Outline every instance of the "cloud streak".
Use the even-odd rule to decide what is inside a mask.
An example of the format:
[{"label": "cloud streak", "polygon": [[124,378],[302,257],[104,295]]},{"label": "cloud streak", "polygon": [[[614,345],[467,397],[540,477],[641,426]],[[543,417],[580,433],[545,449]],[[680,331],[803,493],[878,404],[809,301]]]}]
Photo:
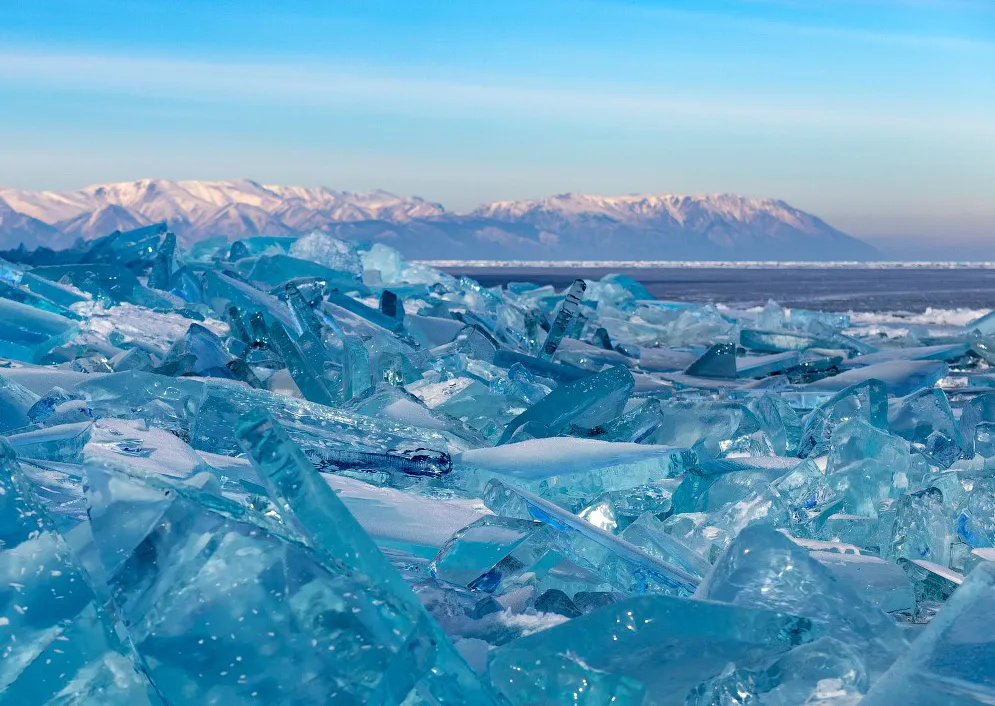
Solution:
[{"label": "cloud streak", "polygon": [[277,61],[234,61],[182,60],[137,56],[8,49],[0,52],[0,85],[66,92],[94,92],[229,105],[272,105],[278,100],[290,107],[363,109],[406,116],[466,119],[521,116],[577,123],[595,123],[646,129],[665,129],[698,125],[702,121],[718,124],[784,128],[812,127],[919,132],[957,132],[987,139],[995,138],[995,123],[982,116],[946,115],[831,107],[778,100],[760,101],[714,92],[705,97],[669,92],[653,86],[624,87],[589,84],[565,88],[561,82],[549,86],[537,81],[470,82],[441,75],[431,77],[407,75],[401,67],[350,67],[332,64]]}]

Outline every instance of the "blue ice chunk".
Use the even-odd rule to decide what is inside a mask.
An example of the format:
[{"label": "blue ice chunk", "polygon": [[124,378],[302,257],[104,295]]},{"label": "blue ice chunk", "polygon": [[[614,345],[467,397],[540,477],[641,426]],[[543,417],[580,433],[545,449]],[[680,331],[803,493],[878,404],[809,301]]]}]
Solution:
[{"label": "blue ice chunk", "polygon": [[736,403],[705,400],[682,399],[662,401],[658,408],[660,423],[650,432],[643,437],[642,442],[686,448],[699,444],[713,457],[749,450],[750,440],[762,429],[759,420],[746,406]]},{"label": "blue ice chunk", "polygon": [[768,527],[755,525],[743,529],[696,592],[695,597],[747,607],[785,612],[827,622],[827,633],[856,649],[872,671],[884,671],[908,646],[899,628],[889,616],[859,596],[848,583],[810,556],[807,551],[780,533]]},{"label": "blue ice chunk", "polygon": [[223,316],[231,305],[237,306],[247,316],[257,313],[262,314],[267,324],[279,322],[288,327],[294,327],[294,322],[287,308],[276,298],[222,272],[208,270],[204,276],[204,294],[205,300],[219,316]]},{"label": "blue ice chunk", "polygon": [[565,296],[564,300],[559,309],[541,349],[541,358],[551,358],[559,346],[578,310],[587,285],[584,280],[578,279],[573,282]]},{"label": "blue ice chunk", "polygon": [[829,551],[811,551],[810,556],[826,567],[848,584],[866,602],[888,613],[905,612],[911,613],[915,609],[916,600],[912,585],[903,570],[896,564],[871,555],[844,553]]},{"label": "blue ice chunk", "polygon": [[747,403],[747,407],[756,417],[771,443],[776,453],[781,454],[794,454],[802,439],[802,422],[797,412],[793,409],[777,394],[766,393],[760,396],[750,399]]},{"label": "blue ice chunk", "polygon": [[279,353],[287,368],[301,392],[308,401],[328,406],[334,406],[336,398],[331,392],[319,369],[315,367],[315,362],[322,363],[321,359],[314,361],[307,356],[282,324],[275,321],[269,328],[270,342]]},{"label": "blue ice chunk", "polygon": [[584,429],[589,429],[615,418],[622,412],[634,386],[634,380],[630,372],[623,366],[616,366],[571,383],[562,385],[510,422],[506,427],[499,443],[507,443],[518,428],[527,423],[543,426],[546,436],[554,436],[568,425]]},{"label": "blue ice chunk", "polygon": [[0,298],[0,321],[3,325],[0,329],[0,357],[27,362],[38,362],[47,353],[54,348],[70,341],[78,332],[78,326],[71,320],[53,313],[7,299]]},{"label": "blue ice chunk", "polygon": [[364,295],[370,291],[353,273],[338,271],[308,260],[281,254],[259,256],[246,276],[250,280],[274,287],[285,283],[290,280],[301,277],[312,277],[320,279],[325,287],[357,292]]},{"label": "blue ice chunk", "polygon": [[976,428],[979,424],[995,422],[995,393],[986,393],[973,397],[962,406],[959,422],[961,438],[965,446],[965,450],[968,455],[973,455],[975,448]]},{"label": "blue ice chunk", "polygon": [[706,560],[666,532],[662,522],[651,511],[642,515],[619,534],[622,539],[669,564],[674,565],[702,580],[709,572],[711,566]]},{"label": "blue ice chunk", "polygon": [[495,354],[493,361],[495,365],[505,368],[509,368],[516,364],[520,364],[535,374],[566,382],[577,381],[590,375],[591,371],[575,366],[546,360],[512,350],[500,349]]},{"label": "blue ice chunk", "polygon": [[990,627],[995,605],[995,564],[979,564],[914,642],[908,652],[875,684],[861,703],[867,706],[892,706],[899,703],[908,706],[965,706],[989,702],[995,690],[995,642]]},{"label": "blue ice chunk", "polygon": [[52,426],[10,435],[6,438],[19,457],[56,461],[79,462],[85,445],[89,441],[92,422],[86,421]]},{"label": "blue ice chunk", "polygon": [[37,498],[14,458],[13,450],[0,438],[0,567],[7,578],[2,588],[3,662],[0,702],[7,704],[53,704],[86,703],[122,706],[161,704],[136,666],[134,655],[118,634],[113,615],[102,606],[69,546],[56,530],[52,520]]},{"label": "blue ice chunk", "polygon": [[903,398],[893,400],[889,404],[889,427],[891,431],[909,441],[913,449],[921,453],[933,463],[943,468],[949,467],[964,453],[965,445],[961,437],[959,425],[955,418],[946,395],[942,390],[934,388],[926,388],[913,393]]},{"label": "blue ice chunk", "polygon": [[[591,685],[595,693],[622,696],[622,703],[681,704],[690,689],[721,672],[729,662],[752,666],[822,636],[823,627],[807,618],[752,608],[656,595],[630,598],[532,635],[525,636],[491,653],[487,671],[492,684],[514,703],[569,703]],[[590,703],[613,703],[610,696]]]},{"label": "blue ice chunk", "polygon": [[912,393],[921,388],[932,386],[947,374],[948,368],[944,362],[931,360],[913,361],[899,360],[880,363],[847,371],[835,376],[806,384],[803,390],[831,393],[839,392],[850,386],[872,379],[882,381],[890,395],[904,396]]},{"label": "blue ice chunk", "polygon": [[857,356],[845,360],[841,366],[844,369],[864,367],[892,361],[910,360],[931,360],[949,362],[955,361],[967,354],[969,346],[966,342],[940,345],[889,349],[870,354]]},{"label": "blue ice chunk", "polygon": [[200,324],[192,323],[182,337],[177,339],[165,356],[156,372],[177,377],[185,375],[232,378],[233,374],[227,365],[235,358],[228,352],[223,342],[214,332]]},{"label": "blue ice chunk", "polygon": [[30,412],[35,404],[40,400],[39,396],[2,373],[0,373],[0,433],[8,433],[13,430],[27,425],[34,421],[30,416]]},{"label": "blue ice chunk", "polygon": [[833,348],[832,341],[810,335],[780,331],[762,331],[750,329],[743,329],[740,333],[740,342],[743,347],[754,351],[766,353],[781,353],[791,351],[802,351],[812,348]]},{"label": "blue ice chunk", "polygon": [[970,322],[964,326],[964,332],[978,331],[982,334],[987,335],[995,334],[995,310]]},{"label": "blue ice chunk", "polygon": [[886,429],[888,422],[888,407],[887,388],[880,380],[870,379],[853,385],[840,391],[811,411],[804,420],[804,425],[798,449],[800,455],[804,457],[814,453],[824,453],[836,427],[852,419],[859,418],[877,428]]},{"label": "blue ice chunk", "polygon": [[254,425],[238,430],[291,526],[282,528],[190,483],[171,483],[96,466],[88,468],[93,532],[114,601],[157,687],[169,703],[241,702],[249,699],[366,702],[402,702],[413,689],[441,703],[491,702],[488,694],[390,566],[316,472],[290,450],[295,447],[273,427],[261,431]]},{"label": "blue ice chunk", "polygon": [[774,374],[792,370],[802,363],[802,355],[796,351],[788,351],[788,352],[763,356],[745,356],[737,359],[737,377],[744,378],[759,378]]},{"label": "blue ice chunk", "polygon": [[502,578],[502,570],[516,570],[524,566],[520,557],[515,557],[515,565],[508,559],[518,547],[543,528],[543,524],[537,521],[488,515],[459,530],[442,546],[430,565],[430,571],[433,576],[454,584],[488,590]]},{"label": "blue ice chunk", "polygon": [[562,437],[552,437],[466,451],[456,457],[453,483],[469,492],[479,494],[492,478],[498,478],[531,491],[552,502],[576,512],[604,492],[623,491],[682,474],[696,461],[694,455],[685,449],[632,443],[610,443],[597,440]]},{"label": "blue ice chunk", "polygon": [[291,256],[322,265],[332,270],[343,272],[356,277],[361,277],[363,272],[363,265],[359,255],[352,244],[320,231],[314,231],[297,239],[290,245],[289,252]]},{"label": "blue ice chunk", "polygon": [[484,501],[491,510],[504,517],[536,520],[544,523],[552,532],[551,547],[574,563],[592,572],[624,593],[630,594],[650,592],[681,596],[690,596],[697,586],[699,579],[676,566],[663,561],[597,527],[569,512],[527,491],[493,479],[484,490]]},{"label": "blue ice chunk", "polygon": [[698,359],[685,370],[686,375],[709,378],[732,379],[737,378],[737,369],[736,348],[735,344],[721,343],[712,346]]},{"label": "blue ice chunk", "polygon": [[176,252],[176,235],[167,232],[159,246],[153,261],[148,281],[148,286],[154,289],[169,290]]}]

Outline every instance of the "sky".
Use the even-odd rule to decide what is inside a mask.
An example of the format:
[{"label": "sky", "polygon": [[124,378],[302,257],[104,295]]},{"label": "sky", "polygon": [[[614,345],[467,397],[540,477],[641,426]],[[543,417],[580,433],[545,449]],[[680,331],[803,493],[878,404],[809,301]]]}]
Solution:
[{"label": "sky", "polygon": [[93,183],[145,178],[232,179],[359,190],[375,188],[423,196],[458,212],[485,201],[539,197],[571,191],[607,194],[728,192],[783,199],[852,234],[875,241],[965,247],[995,241],[995,0],[524,0],[312,1],[33,0],[5,5],[0,23],[0,186],[68,191]]}]

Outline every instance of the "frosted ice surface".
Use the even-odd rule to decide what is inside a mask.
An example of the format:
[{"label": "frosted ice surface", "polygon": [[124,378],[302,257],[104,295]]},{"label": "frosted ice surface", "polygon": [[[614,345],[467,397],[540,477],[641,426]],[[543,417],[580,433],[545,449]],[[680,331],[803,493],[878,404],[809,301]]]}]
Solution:
[{"label": "frosted ice surface", "polygon": [[830,313],[768,305],[751,311],[658,300],[627,275],[575,282],[564,291],[520,282],[491,288],[406,259],[386,245],[348,242],[325,233],[204,242],[184,251],[161,223],[57,252],[8,252],[0,263],[0,567],[4,571],[0,704],[382,703],[851,704],[986,704],[995,699],[995,658],[990,654],[995,543],[995,318],[986,311]]}]

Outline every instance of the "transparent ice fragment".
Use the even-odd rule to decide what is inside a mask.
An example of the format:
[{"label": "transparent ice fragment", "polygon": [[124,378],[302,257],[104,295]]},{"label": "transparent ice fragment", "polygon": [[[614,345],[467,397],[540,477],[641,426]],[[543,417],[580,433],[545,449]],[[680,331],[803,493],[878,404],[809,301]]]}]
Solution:
[{"label": "transparent ice fragment", "polygon": [[802,435],[802,424],[801,419],[795,410],[790,407],[781,397],[775,394],[766,393],[759,397],[750,400],[747,404],[748,409],[756,416],[774,449],[780,455],[794,453],[800,443]]},{"label": "transparent ice fragment", "polygon": [[765,670],[736,669],[732,663],[718,676],[700,685],[689,693],[685,706],[724,706],[728,704],[763,704],[767,706],[795,706],[799,704],[830,704],[844,706],[856,704],[869,686],[868,674],[860,657],[844,643],[826,636],[810,643],[796,647],[785,654],[774,659]]},{"label": "transparent ice fragment", "polygon": [[526,673],[518,663],[497,659],[491,663],[489,673],[491,682],[511,704],[556,703],[568,702],[580,706],[597,706],[610,703],[614,706],[638,706],[644,703],[646,689],[640,681],[625,675],[616,675],[593,668],[582,659],[568,652],[552,652],[536,657]]},{"label": "transparent ice fragment", "polygon": [[70,341],[78,332],[78,326],[71,320],[53,313],[7,299],[0,298],[0,319],[3,323],[0,333],[0,357],[27,362],[38,362],[47,353],[54,348]]},{"label": "transparent ice fragment", "polygon": [[921,390],[889,403],[889,430],[909,441],[913,449],[920,452],[933,463],[943,468],[949,467],[963,454],[964,450],[959,427],[943,390],[932,388]]},{"label": "transparent ice fragment", "polygon": [[750,437],[761,430],[760,421],[742,404],[707,400],[668,400],[660,403],[659,408],[660,422],[653,430],[642,438],[641,442],[691,448],[698,443],[712,456],[717,457],[748,448]]},{"label": "transparent ice fragment", "polygon": [[977,437],[976,427],[982,423],[995,423],[995,394],[988,393],[975,396],[962,406],[959,422],[961,435],[961,439],[965,446],[966,455],[974,455],[976,450],[975,441]]},{"label": "transparent ice fragment", "polygon": [[906,347],[884,350],[874,353],[852,357],[843,362],[842,367],[846,369],[863,367],[891,361],[922,361],[927,360],[952,362],[964,356],[970,347],[966,342],[931,346]]},{"label": "transparent ice fragment", "polygon": [[801,353],[791,351],[784,353],[761,356],[745,356],[737,359],[737,378],[762,378],[777,373],[781,373],[792,370],[800,365],[802,361]]},{"label": "transparent ice fragment", "polygon": [[803,387],[805,391],[815,391],[831,393],[837,393],[850,386],[872,379],[881,381],[890,395],[901,396],[908,395],[921,388],[932,386],[947,374],[948,368],[944,362],[928,360],[915,361],[899,360],[880,363],[847,371],[835,376],[809,383]]},{"label": "transparent ice fragment", "polygon": [[323,365],[323,358],[313,359],[306,355],[284,326],[279,322],[274,322],[269,328],[269,341],[278,352],[286,365],[288,370],[301,392],[308,401],[328,406],[334,406],[337,398],[331,392],[317,365]]},{"label": "transparent ice fragment", "polygon": [[36,420],[31,417],[30,413],[40,398],[28,389],[0,372],[0,433],[8,433],[12,430],[25,426]]},{"label": "transparent ice fragment", "polygon": [[833,341],[810,335],[786,332],[764,331],[749,329],[743,329],[740,333],[740,343],[744,348],[763,353],[781,353],[789,351],[802,351],[812,348],[833,348]]},{"label": "transparent ice fragment", "polygon": [[[492,652],[487,670],[492,684],[510,700],[521,693],[526,700],[514,703],[569,703],[575,693],[584,695],[587,683],[612,687],[617,695],[621,683],[639,699],[638,687],[645,689],[645,699],[628,703],[681,703],[690,689],[720,672],[731,661],[752,666],[798,645],[819,638],[822,629],[807,618],[730,605],[655,595],[630,598],[532,635],[525,636]],[[584,667],[570,666],[569,661]]]},{"label": "transparent ice fragment", "polygon": [[875,683],[862,703],[868,706],[891,706],[897,703],[913,706],[962,706],[985,703],[995,691],[995,674],[990,667],[995,661],[995,640],[990,629],[991,617],[995,608],[995,564],[981,564],[973,571],[903,656]]},{"label": "transparent ice fragment", "polygon": [[916,600],[912,585],[903,570],[896,564],[871,555],[818,551],[811,551],[810,556],[818,561],[851,586],[858,595],[868,603],[890,613],[915,611]]},{"label": "transparent ice fragment", "polygon": [[709,572],[711,567],[706,560],[666,532],[663,524],[654,514],[647,512],[623,530],[619,536],[626,541],[640,548],[649,554],[678,567],[702,580]]},{"label": "transparent ice fragment", "polygon": [[361,277],[363,272],[363,264],[358,254],[351,245],[328,234],[320,231],[314,231],[295,240],[289,250],[289,254],[293,257],[313,262],[324,266],[332,270],[348,273],[357,277]]},{"label": "transparent ice fragment", "polygon": [[931,562],[917,559],[913,560],[900,559],[899,564],[907,575],[915,591],[916,603],[917,608],[915,617],[918,622],[925,622],[931,618],[940,605],[947,600],[964,581],[964,576],[958,572],[941,565]]},{"label": "transparent ice fragment", "polygon": [[171,233],[166,233],[156,253],[149,276],[148,285],[152,289],[169,290],[176,252],[176,236]]},{"label": "transparent ice fragment", "polygon": [[234,358],[226,349],[222,340],[211,330],[197,323],[192,323],[184,335],[174,343],[164,358],[157,372],[173,376],[194,375],[204,377],[221,377],[229,378],[234,377],[227,366]]},{"label": "transparent ice fragment", "polygon": [[54,461],[79,462],[85,445],[89,440],[92,421],[49,426],[41,429],[10,435],[6,438],[19,457]]},{"label": "transparent ice fragment", "polygon": [[565,437],[554,437],[466,451],[455,459],[455,483],[470,493],[480,493],[491,479],[498,478],[533,492],[550,501],[577,513],[602,493],[614,491],[626,491],[683,473],[694,461],[693,455],[683,449],[652,445],[613,443]]},{"label": "transparent ice fragment", "polygon": [[468,587],[472,586],[485,588],[492,587],[501,580],[503,573],[516,571],[525,565],[520,556],[514,556],[515,550],[543,527],[542,523],[530,520],[493,516],[485,516],[457,532],[442,547],[429,566],[432,575],[450,583]]},{"label": "transparent ice fragment", "polygon": [[947,566],[950,560],[950,547],[953,540],[953,508],[945,507],[943,492],[939,488],[931,487],[904,495],[898,500],[890,545],[887,549],[887,556],[891,559],[925,560]]},{"label": "transparent ice fragment", "polygon": [[851,419],[860,418],[876,428],[886,429],[888,425],[888,402],[887,391],[883,383],[874,379],[856,384],[841,391],[812,410],[804,420],[802,439],[799,445],[799,455],[804,457],[825,452],[835,428]]},{"label": "transparent ice fragment", "polygon": [[736,348],[735,344],[724,343],[711,346],[702,356],[686,369],[687,375],[710,378],[733,379],[737,377],[737,371]]},{"label": "transparent ice fragment", "polygon": [[530,422],[542,425],[547,431],[546,436],[554,436],[568,425],[589,429],[614,418],[620,414],[633,389],[634,380],[631,374],[625,367],[617,366],[574,382],[562,385],[517,417],[506,427],[499,443],[506,443],[518,427]]},{"label": "transparent ice fragment", "polygon": [[854,589],[836,574],[808,555],[807,551],[780,533],[768,527],[755,525],[743,529],[696,592],[695,597],[743,606],[792,613],[828,623],[827,629],[830,635],[849,645],[859,653],[872,671],[883,671],[908,646],[899,628],[889,616],[860,597]]},{"label": "transparent ice fragment", "polygon": [[0,671],[0,702],[11,704],[104,704],[124,706],[161,703],[151,692],[126,643],[120,639],[112,615],[103,608],[64,538],[56,530],[50,517],[39,502],[16,461],[9,445],[0,439],[0,569],[6,578],[2,589],[3,667]]},{"label": "transparent ice fragment", "polygon": [[620,591],[630,594],[650,592],[687,596],[694,592],[699,580],[678,567],[660,560],[598,528],[569,512],[531,493],[496,480],[491,480],[484,492],[484,501],[488,508],[504,517],[539,520],[552,531],[551,547],[571,561],[597,575]]},{"label": "transparent ice fragment", "polygon": [[783,329],[786,322],[786,312],[778,303],[771,299],[769,299],[757,316],[757,325],[763,329],[773,331]]},{"label": "transparent ice fragment", "polygon": [[559,346],[578,310],[587,285],[584,280],[576,279],[566,293],[563,301],[552,324],[541,350],[542,358],[551,358]]}]

